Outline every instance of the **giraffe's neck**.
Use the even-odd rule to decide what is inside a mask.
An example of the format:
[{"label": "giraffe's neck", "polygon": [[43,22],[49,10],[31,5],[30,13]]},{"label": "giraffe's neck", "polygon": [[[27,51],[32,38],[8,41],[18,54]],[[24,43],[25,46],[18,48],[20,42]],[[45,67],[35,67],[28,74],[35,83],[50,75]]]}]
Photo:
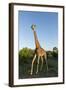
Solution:
[{"label": "giraffe's neck", "polygon": [[34,35],[35,43],[36,48],[40,48],[40,44],[37,37],[36,32],[37,31],[34,31]]}]

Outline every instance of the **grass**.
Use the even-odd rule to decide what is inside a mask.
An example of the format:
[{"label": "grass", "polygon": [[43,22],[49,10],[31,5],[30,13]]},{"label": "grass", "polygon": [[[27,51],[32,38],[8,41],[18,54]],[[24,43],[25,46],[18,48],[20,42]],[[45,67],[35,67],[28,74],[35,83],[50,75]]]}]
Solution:
[{"label": "grass", "polygon": [[[31,62],[32,62],[32,58],[31,59],[26,59],[26,61],[23,59],[19,61],[19,79],[25,79],[25,78],[42,78],[43,77],[44,78],[44,77],[57,77],[58,76],[58,58],[57,57],[48,58],[48,68],[49,68],[48,72],[47,71],[46,65],[45,62],[43,63],[43,68],[42,68],[42,71],[40,71],[40,66],[41,66],[41,60],[40,60],[40,64],[39,64],[39,71],[38,74],[36,74],[36,69],[38,68],[36,66],[37,66],[37,58],[34,64],[34,70],[32,75],[30,75],[30,70],[31,70]],[[26,62],[27,61],[27,62]]]}]

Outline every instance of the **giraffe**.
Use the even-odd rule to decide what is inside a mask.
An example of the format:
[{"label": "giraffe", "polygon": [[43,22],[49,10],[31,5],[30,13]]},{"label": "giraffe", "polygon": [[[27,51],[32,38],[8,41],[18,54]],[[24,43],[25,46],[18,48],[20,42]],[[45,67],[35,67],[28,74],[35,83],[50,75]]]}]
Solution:
[{"label": "giraffe", "polygon": [[[45,59],[47,70],[48,71],[47,56],[46,51],[42,48],[41,47],[37,37],[35,29],[36,25],[32,24],[32,26],[31,27],[34,34],[35,44],[36,48],[35,49],[35,53],[32,61],[31,68],[31,72],[30,73],[32,76],[33,72],[33,65],[35,61],[37,56],[38,56],[37,65],[36,75],[38,73],[39,63],[40,58],[42,62],[40,69],[41,70],[42,70],[43,64],[43,59],[44,61]],[[42,58],[44,57],[44,59]]]}]

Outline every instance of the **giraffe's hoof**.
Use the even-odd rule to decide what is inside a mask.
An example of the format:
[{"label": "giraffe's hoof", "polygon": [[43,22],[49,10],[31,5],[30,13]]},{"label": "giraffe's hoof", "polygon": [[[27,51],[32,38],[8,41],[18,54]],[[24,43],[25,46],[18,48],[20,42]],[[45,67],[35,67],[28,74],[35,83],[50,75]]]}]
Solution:
[{"label": "giraffe's hoof", "polygon": [[37,71],[36,74],[38,73]]},{"label": "giraffe's hoof", "polygon": [[32,75],[32,73],[29,74]]}]

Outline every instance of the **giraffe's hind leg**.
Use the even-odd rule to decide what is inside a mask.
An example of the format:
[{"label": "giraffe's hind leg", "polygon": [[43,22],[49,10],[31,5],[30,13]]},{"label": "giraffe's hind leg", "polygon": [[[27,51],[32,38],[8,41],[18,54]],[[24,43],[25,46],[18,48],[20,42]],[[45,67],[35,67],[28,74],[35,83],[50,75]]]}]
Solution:
[{"label": "giraffe's hind leg", "polygon": [[47,70],[48,73],[48,64],[47,59],[47,55],[46,54],[44,55],[46,64]]},{"label": "giraffe's hind leg", "polygon": [[43,66],[43,57],[41,55],[41,57],[42,65],[41,63],[40,72],[42,70]]},{"label": "giraffe's hind leg", "polygon": [[40,56],[38,56],[37,68],[36,75],[38,73],[39,65]]}]

